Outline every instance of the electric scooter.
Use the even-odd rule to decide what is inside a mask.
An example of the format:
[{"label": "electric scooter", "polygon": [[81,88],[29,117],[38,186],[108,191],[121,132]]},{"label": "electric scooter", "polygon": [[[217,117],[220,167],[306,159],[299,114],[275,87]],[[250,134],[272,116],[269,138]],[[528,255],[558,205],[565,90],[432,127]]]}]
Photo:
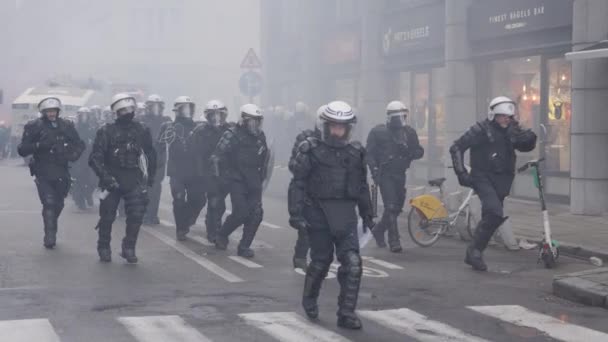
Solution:
[{"label": "electric scooter", "polygon": [[542,175],[540,168],[540,163],[544,161],[544,157],[540,159],[529,161],[518,169],[518,173],[523,172],[532,167],[532,169],[535,185],[539,191],[539,195],[543,217],[544,233],[544,237],[539,246],[539,252],[538,263],[543,262],[546,268],[553,268],[555,265],[559,256],[559,244],[551,238],[551,230],[548,212],[545,201]]}]

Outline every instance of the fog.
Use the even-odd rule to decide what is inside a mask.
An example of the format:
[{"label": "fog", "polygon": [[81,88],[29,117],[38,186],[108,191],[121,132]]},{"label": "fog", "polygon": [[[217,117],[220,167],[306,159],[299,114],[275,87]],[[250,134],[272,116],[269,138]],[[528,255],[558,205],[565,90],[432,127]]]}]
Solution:
[{"label": "fog", "polygon": [[12,100],[28,87],[42,85],[50,79],[62,81],[94,79],[102,83],[135,83],[144,86],[148,93],[158,93],[169,103],[178,95],[189,95],[200,105],[212,98],[221,98],[231,109],[245,101],[239,98],[238,81],[241,72],[240,63],[249,48],[259,49],[259,3],[255,0],[228,0],[222,1],[192,0],[0,0],[0,19],[5,29],[0,35],[2,54],[0,58],[0,88],[4,88],[4,103],[0,109],[0,115],[8,119]]}]

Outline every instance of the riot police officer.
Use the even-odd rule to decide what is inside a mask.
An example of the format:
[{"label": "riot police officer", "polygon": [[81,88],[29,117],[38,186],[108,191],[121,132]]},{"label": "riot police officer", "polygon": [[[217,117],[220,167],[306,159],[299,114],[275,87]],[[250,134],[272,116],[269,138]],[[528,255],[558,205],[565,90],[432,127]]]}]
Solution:
[{"label": "riot police officer", "polygon": [[145,103],[145,113],[139,120],[150,129],[152,136],[155,140],[155,145],[157,153],[157,169],[155,174],[154,183],[148,193],[149,201],[144,219],[144,224],[152,225],[156,225],[160,223],[158,213],[162,189],[162,182],[165,176],[166,156],[166,150],[159,145],[157,138],[160,134],[161,126],[165,123],[172,120],[168,117],[163,115],[165,104],[163,100],[159,95],[153,94],[148,97]]},{"label": "riot police officer", "polygon": [[[215,176],[215,172],[210,162],[210,158],[223,134],[234,125],[227,122],[228,111],[225,105],[219,100],[211,100],[206,104],[204,112],[206,121],[201,123],[195,128],[190,136],[190,145],[194,152],[197,176],[204,185],[208,204],[206,216],[206,225],[207,241],[215,243],[217,231],[221,228],[222,218],[226,209],[225,200],[229,191],[228,185],[224,179]],[[220,169],[223,167],[218,165]]]},{"label": "riot police officer", "polygon": [[[88,165],[86,158],[82,158],[73,164],[73,173],[75,180],[72,196],[78,208],[82,210],[94,206],[93,197],[93,193],[95,189],[97,180],[95,175]],[[77,112],[77,118],[75,126],[76,130],[86,146],[85,153],[90,155],[90,153],[97,129],[96,119],[93,112],[88,107],[81,107]]]},{"label": "riot police officer", "polygon": [[[480,271],[487,271],[487,266],[483,259],[483,253],[490,239],[496,230],[505,220],[503,209],[504,198],[509,194],[515,173],[516,157],[515,151],[528,152],[533,150],[536,145],[536,134],[529,129],[523,129],[515,119],[516,103],[507,97],[501,96],[491,100],[488,111],[488,118],[475,124],[462,136],[454,142],[450,149],[454,170],[461,185],[473,188],[478,195],[482,204],[482,217],[475,231],[473,239],[466,252],[465,263]],[[470,149],[471,173],[467,171],[464,165],[464,153]]]},{"label": "riot police officer", "polygon": [[293,179],[289,188],[289,203],[290,225],[294,228],[307,231],[311,250],[311,260],[306,273],[302,303],[304,309],[309,318],[314,319],[318,317],[317,301],[322,283],[328,272],[334,257],[334,251],[341,265],[338,270],[338,280],[340,284],[340,294],[338,300],[338,326],[351,329],[361,329],[361,322],[355,313],[362,273],[362,262],[359,252],[359,243],[357,233],[357,209],[366,230],[374,227],[372,207],[367,179],[367,171],[365,161],[365,150],[360,143],[349,140],[357,117],[348,104],[340,101],[335,101],[328,104],[318,120],[320,138],[310,137],[300,144],[293,166]]},{"label": "riot police officer", "polygon": [[[305,271],[307,267],[307,256],[309,249],[309,244],[306,230],[297,229],[298,234],[295,247],[294,246],[293,267],[295,268],[299,268]],[[296,136],[295,142],[293,146],[288,166],[289,170],[293,175],[294,172],[295,160],[300,144],[308,138],[313,137],[320,138],[319,130],[316,126],[314,129],[306,129]],[[317,111],[317,118],[319,118],[327,106],[323,104]],[[293,177],[291,181],[293,183]]]},{"label": "riot police officer", "polygon": [[173,201],[173,211],[176,228],[176,239],[183,242],[195,222],[206,201],[202,182],[197,178],[196,171],[192,164],[193,153],[188,145],[188,137],[196,125],[193,119],[195,111],[195,103],[187,96],[180,96],[175,100],[174,105],[175,121],[162,124],[159,140],[159,149],[168,148],[167,174],[170,178],[170,184]]},{"label": "riot police officer", "polygon": [[406,191],[405,187],[406,181],[406,172],[412,161],[422,158],[425,150],[420,146],[416,131],[405,123],[409,112],[405,105],[397,100],[389,103],[386,109],[386,123],[378,125],[371,130],[367,139],[367,161],[374,183],[379,186],[384,206],[384,210],[381,220],[372,232],[379,247],[386,247],[385,233],[388,229],[388,235],[390,251],[394,253],[402,252],[398,227],[397,219],[404,206]]},{"label": "riot police officer", "polygon": [[124,200],[126,215],[126,233],[122,242],[121,255],[128,263],[136,263],[138,259],[135,252],[135,248],[147,203],[147,187],[153,186],[156,169],[156,156],[150,131],[146,126],[134,120],[136,105],[136,99],[127,94],[116,94],[112,100],[111,109],[117,115],[114,123],[106,124],[97,131],[92,151],[89,157],[89,164],[99,178],[99,186],[103,191],[100,206],[100,218],[96,228],[98,229],[98,241],[97,245],[100,262],[111,262],[110,244],[112,227],[120,200]]},{"label": "riot police officer", "polygon": [[270,155],[262,127],[263,121],[263,114],[255,104],[246,104],[240,108],[241,118],[236,126],[228,129],[222,136],[211,158],[215,170],[220,172],[216,176],[222,177],[229,185],[232,208],[232,212],[226,219],[220,230],[217,232],[215,244],[218,249],[223,250],[227,248],[229,235],[243,224],[243,234],[237,250],[238,255],[247,258],[255,257],[251,246],[263,217],[262,199],[263,183],[267,175],[268,160]]},{"label": "riot police officer", "polygon": [[47,97],[38,103],[38,110],[42,116],[25,124],[22,140],[18,147],[18,152],[21,157],[33,156],[30,162],[30,174],[35,177],[35,181],[42,206],[42,215],[44,227],[44,237],[43,244],[48,249],[54,248],[56,244],[56,236],[58,228],[58,219],[64,207],[64,201],[69,191],[71,180],[67,163],[77,161],[85,149],[84,143],[80,138],[72,122],[59,117],[62,105],[60,99],[53,97]]}]

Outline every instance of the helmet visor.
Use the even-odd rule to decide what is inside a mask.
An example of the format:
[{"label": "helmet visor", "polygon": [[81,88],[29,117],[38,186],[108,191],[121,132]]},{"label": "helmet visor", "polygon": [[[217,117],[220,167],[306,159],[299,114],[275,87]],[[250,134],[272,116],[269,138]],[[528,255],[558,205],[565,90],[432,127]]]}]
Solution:
[{"label": "helmet visor", "polygon": [[175,110],[177,116],[186,117],[191,117],[194,115],[195,107],[193,103],[184,103],[178,105]]},{"label": "helmet visor", "polygon": [[388,114],[387,119],[387,123],[389,127],[394,127],[396,128],[405,127],[407,123],[407,112],[395,112],[397,113]]},{"label": "helmet visor", "polygon": [[347,123],[339,123],[322,120],[320,122],[321,139],[326,143],[333,146],[344,146],[348,144],[351,139],[352,133],[356,124],[355,122]]},{"label": "helmet visor", "polygon": [[245,118],[243,119],[244,125],[248,131],[254,135],[258,135],[262,132],[263,128],[263,118],[259,117],[260,118],[255,118],[251,117],[249,118]]}]

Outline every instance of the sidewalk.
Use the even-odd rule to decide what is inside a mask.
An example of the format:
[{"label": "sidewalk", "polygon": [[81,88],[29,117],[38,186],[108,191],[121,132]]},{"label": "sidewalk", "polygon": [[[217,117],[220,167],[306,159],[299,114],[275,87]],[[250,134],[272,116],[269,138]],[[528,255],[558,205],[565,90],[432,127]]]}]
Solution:
[{"label": "sidewalk", "polygon": [[[563,205],[548,204],[549,213],[552,232],[552,238],[560,243],[560,249],[562,253],[583,258],[594,256],[601,258],[604,262],[608,262],[608,214],[601,217],[594,217],[570,214],[568,207]],[[507,198],[505,209],[511,220],[514,234],[519,237],[534,241],[538,241],[542,238],[543,230],[542,216],[539,203]]]}]

